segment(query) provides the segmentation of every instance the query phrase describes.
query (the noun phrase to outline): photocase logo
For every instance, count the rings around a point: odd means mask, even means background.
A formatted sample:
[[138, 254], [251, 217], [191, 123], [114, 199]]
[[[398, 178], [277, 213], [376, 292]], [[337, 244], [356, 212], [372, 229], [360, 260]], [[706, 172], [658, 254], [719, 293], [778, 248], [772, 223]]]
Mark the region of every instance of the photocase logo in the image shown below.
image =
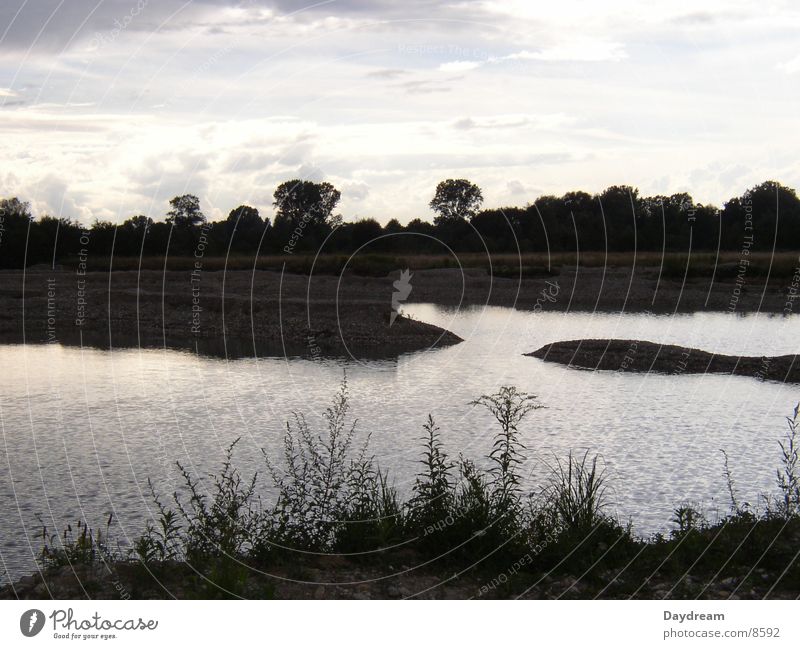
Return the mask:
[[412, 288], [410, 281], [412, 275], [409, 269], [400, 272], [400, 277], [398, 281], [393, 282], [393, 286], [396, 290], [392, 293], [391, 307], [392, 305], [392, 312], [390, 318], [390, 327], [392, 326], [396, 318], [399, 314], [399, 310], [402, 302], [409, 298]]
[[37, 635], [42, 629], [45, 623], [45, 616], [43, 612], [37, 609], [30, 609], [22, 614], [20, 621], [20, 629], [23, 635], [27, 637], [32, 637]]

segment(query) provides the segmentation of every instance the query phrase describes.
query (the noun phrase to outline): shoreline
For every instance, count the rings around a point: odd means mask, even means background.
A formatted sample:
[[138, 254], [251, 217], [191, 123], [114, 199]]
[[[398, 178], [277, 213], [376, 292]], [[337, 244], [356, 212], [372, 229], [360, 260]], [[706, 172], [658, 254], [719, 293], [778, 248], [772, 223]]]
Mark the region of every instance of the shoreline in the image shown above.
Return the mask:
[[[668, 538], [621, 542], [624, 547], [594, 570], [556, 565], [550, 569], [536, 565], [538, 557], [531, 553], [496, 561], [434, 559], [408, 548], [389, 549], [360, 558], [334, 554], [311, 556], [292, 555], [267, 565], [236, 564], [236, 587], [213, 583], [233, 568], [222, 559], [202, 566], [176, 561], [148, 565], [134, 560], [96, 560], [91, 564], [76, 562], [21, 577], [0, 587], [1, 599], [190, 599], [229, 598], [311, 600], [354, 599], [441, 599], [456, 600], [479, 599], [706, 599], [796, 599], [799, 586], [794, 572], [785, 573], [785, 561], [795, 553], [798, 530], [796, 520], [786, 521], [725, 520], [705, 529], [677, 532]], [[712, 547], [728, 556], [742, 552], [759, 554], [770, 540], [769, 549], [776, 555], [757, 567], [738, 561], [719, 570], [716, 559], [702, 567], [695, 565], [698, 551]], [[604, 534], [583, 549], [592, 556], [606, 557], [618, 538]], [[212, 571], [206, 577], [197, 570]]]
[[0, 343], [58, 343], [102, 348], [169, 348], [228, 358], [272, 356], [380, 358], [460, 343], [460, 337], [439, 327], [400, 316], [391, 321], [391, 281], [356, 299], [339, 298], [335, 285], [327, 282], [318, 287], [301, 277], [265, 272], [254, 276], [244, 271], [204, 273], [199, 281], [190, 272], [135, 272], [91, 273], [81, 276], [65, 271], [35, 271], [23, 273], [5, 273], [8, 280], [0, 291]]
[[756, 357], [716, 354], [698, 349], [640, 340], [606, 339], [581, 339], [553, 342], [525, 355], [545, 361], [585, 370], [603, 370], [636, 373], [656, 372], [670, 375], [715, 373], [736, 375], [781, 382], [800, 383], [800, 355], [764, 356]]
[[[30, 269], [26, 271], [0, 271], [0, 342], [86, 344], [100, 348], [141, 346], [199, 351], [213, 356], [246, 357], [263, 355], [380, 358], [460, 343], [461, 337], [433, 325], [401, 317], [391, 322], [394, 283], [399, 277], [399, 270], [382, 277], [283, 274], [271, 271], [203, 271], [199, 277], [191, 271], [124, 271], [79, 273], [68, 270]], [[501, 306], [526, 311], [585, 312], [618, 312], [654, 314], [709, 312], [793, 314], [795, 301], [786, 277], [768, 282], [758, 276], [745, 286], [732, 279], [691, 278], [679, 281], [661, 276], [654, 267], [565, 267], [520, 278], [490, 276], [483, 268], [412, 270], [411, 291], [404, 303], [431, 303], [446, 307]]]

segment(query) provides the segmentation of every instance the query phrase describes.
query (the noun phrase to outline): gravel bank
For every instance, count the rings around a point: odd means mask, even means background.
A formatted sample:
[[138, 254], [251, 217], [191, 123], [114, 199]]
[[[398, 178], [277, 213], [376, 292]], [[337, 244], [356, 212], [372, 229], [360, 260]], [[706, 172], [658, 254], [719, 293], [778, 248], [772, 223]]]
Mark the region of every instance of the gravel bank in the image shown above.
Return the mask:
[[583, 369], [631, 372], [655, 372], [671, 374], [723, 373], [784, 382], [800, 382], [800, 357], [792, 355], [755, 357], [720, 355], [696, 349], [637, 340], [599, 339], [556, 341], [526, 355], [549, 361]]

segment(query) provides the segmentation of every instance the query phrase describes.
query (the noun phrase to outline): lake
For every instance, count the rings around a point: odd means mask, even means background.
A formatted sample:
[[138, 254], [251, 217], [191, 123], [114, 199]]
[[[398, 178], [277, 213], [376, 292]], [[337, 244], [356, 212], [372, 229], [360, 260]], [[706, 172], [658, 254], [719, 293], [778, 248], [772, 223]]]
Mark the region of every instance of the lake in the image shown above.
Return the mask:
[[452, 309], [420, 303], [404, 309], [409, 316], [447, 328], [465, 339], [460, 345], [404, 355], [394, 360], [271, 358], [226, 360], [171, 350], [135, 349], [103, 350], [55, 345], [0, 345], [0, 425], [3, 447], [0, 477], [1, 565], [13, 578], [34, 571], [42, 520], [52, 532], [80, 518], [100, 527], [113, 511], [115, 536], [124, 545], [140, 533], [152, 504], [146, 487], [149, 476], [165, 495], [178, 486], [175, 459], [197, 474], [216, 469], [226, 445], [241, 436], [235, 457], [242, 472], [263, 471], [262, 447], [275, 455], [288, 417], [297, 409], [316, 424], [346, 372], [360, 438], [371, 432], [371, 448], [382, 468], [390, 470], [400, 493], [406, 493], [415, 473], [422, 427], [428, 412], [434, 415], [450, 454], [479, 458], [488, 452], [495, 430], [485, 412], [467, 405], [474, 398], [508, 384], [537, 395], [545, 408], [532, 413], [521, 427], [529, 461], [526, 471], [529, 485], [540, 484], [555, 456], [587, 448], [600, 454], [608, 472], [612, 509], [641, 536], [669, 529], [673, 507], [688, 500], [710, 512], [728, 509], [721, 448], [727, 451], [739, 498], [755, 503], [762, 492], [774, 492], [779, 440], [785, 432], [785, 418], [800, 398], [799, 386], [721, 375], [674, 376], [576, 370], [521, 355], [552, 341], [591, 337], [641, 339], [740, 355], [797, 353], [798, 316], [711, 314], [668, 315], [526, 312], [497, 307]]

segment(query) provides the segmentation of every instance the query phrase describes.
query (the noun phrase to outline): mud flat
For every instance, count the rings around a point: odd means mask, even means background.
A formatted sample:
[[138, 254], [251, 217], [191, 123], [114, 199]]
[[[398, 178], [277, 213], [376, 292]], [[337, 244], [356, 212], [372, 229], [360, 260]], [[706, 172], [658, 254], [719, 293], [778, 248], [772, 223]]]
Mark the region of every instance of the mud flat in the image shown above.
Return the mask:
[[392, 277], [363, 286], [359, 278], [338, 282], [330, 277], [321, 279], [263, 271], [209, 272], [156, 271], [77, 274], [73, 271], [28, 271], [24, 275], [20, 272], [0, 272], [0, 343], [46, 343], [79, 344], [97, 347], [169, 347], [228, 357], [278, 356], [379, 358], [455, 344], [461, 341], [457, 335], [433, 325], [398, 316], [392, 323]]
[[[266, 270], [152, 270], [79, 273], [79, 269], [48, 270], [39, 268], [23, 271], [0, 271], [0, 342], [56, 342], [105, 346], [178, 347], [231, 357], [260, 355], [384, 357], [458, 343], [459, 336], [432, 325], [403, 318], [391, 322], [391, 300], [399, 270], [378, 278], [351, 274], [306, 276]], [[562, 267], [520, 278], [494, 276], [479, 268], [414, 270], [411, 258], [412, 290], [405, 303], [431, 303], [458, 308], [490, 305], [537, 311], [582, 312], [681, 313], [700, 311], [794, 313], [788, 280], [752, 277], [742, 286], [730, 278], [697, 277], [679, 281], [661, 275], [655, 267]]]
[[796, 383], [800, 382], [800, 358], [796, 355], [754, 357], [713, 354], [702, 350], [637, 340], [599, 339], [584, 339], [550, 343], [526, 355], [576, 368], [596, 370], [609, 370], [625, 372], [653, 372], [669, 374], [721, 373], [754, 377], [759, 379]]

